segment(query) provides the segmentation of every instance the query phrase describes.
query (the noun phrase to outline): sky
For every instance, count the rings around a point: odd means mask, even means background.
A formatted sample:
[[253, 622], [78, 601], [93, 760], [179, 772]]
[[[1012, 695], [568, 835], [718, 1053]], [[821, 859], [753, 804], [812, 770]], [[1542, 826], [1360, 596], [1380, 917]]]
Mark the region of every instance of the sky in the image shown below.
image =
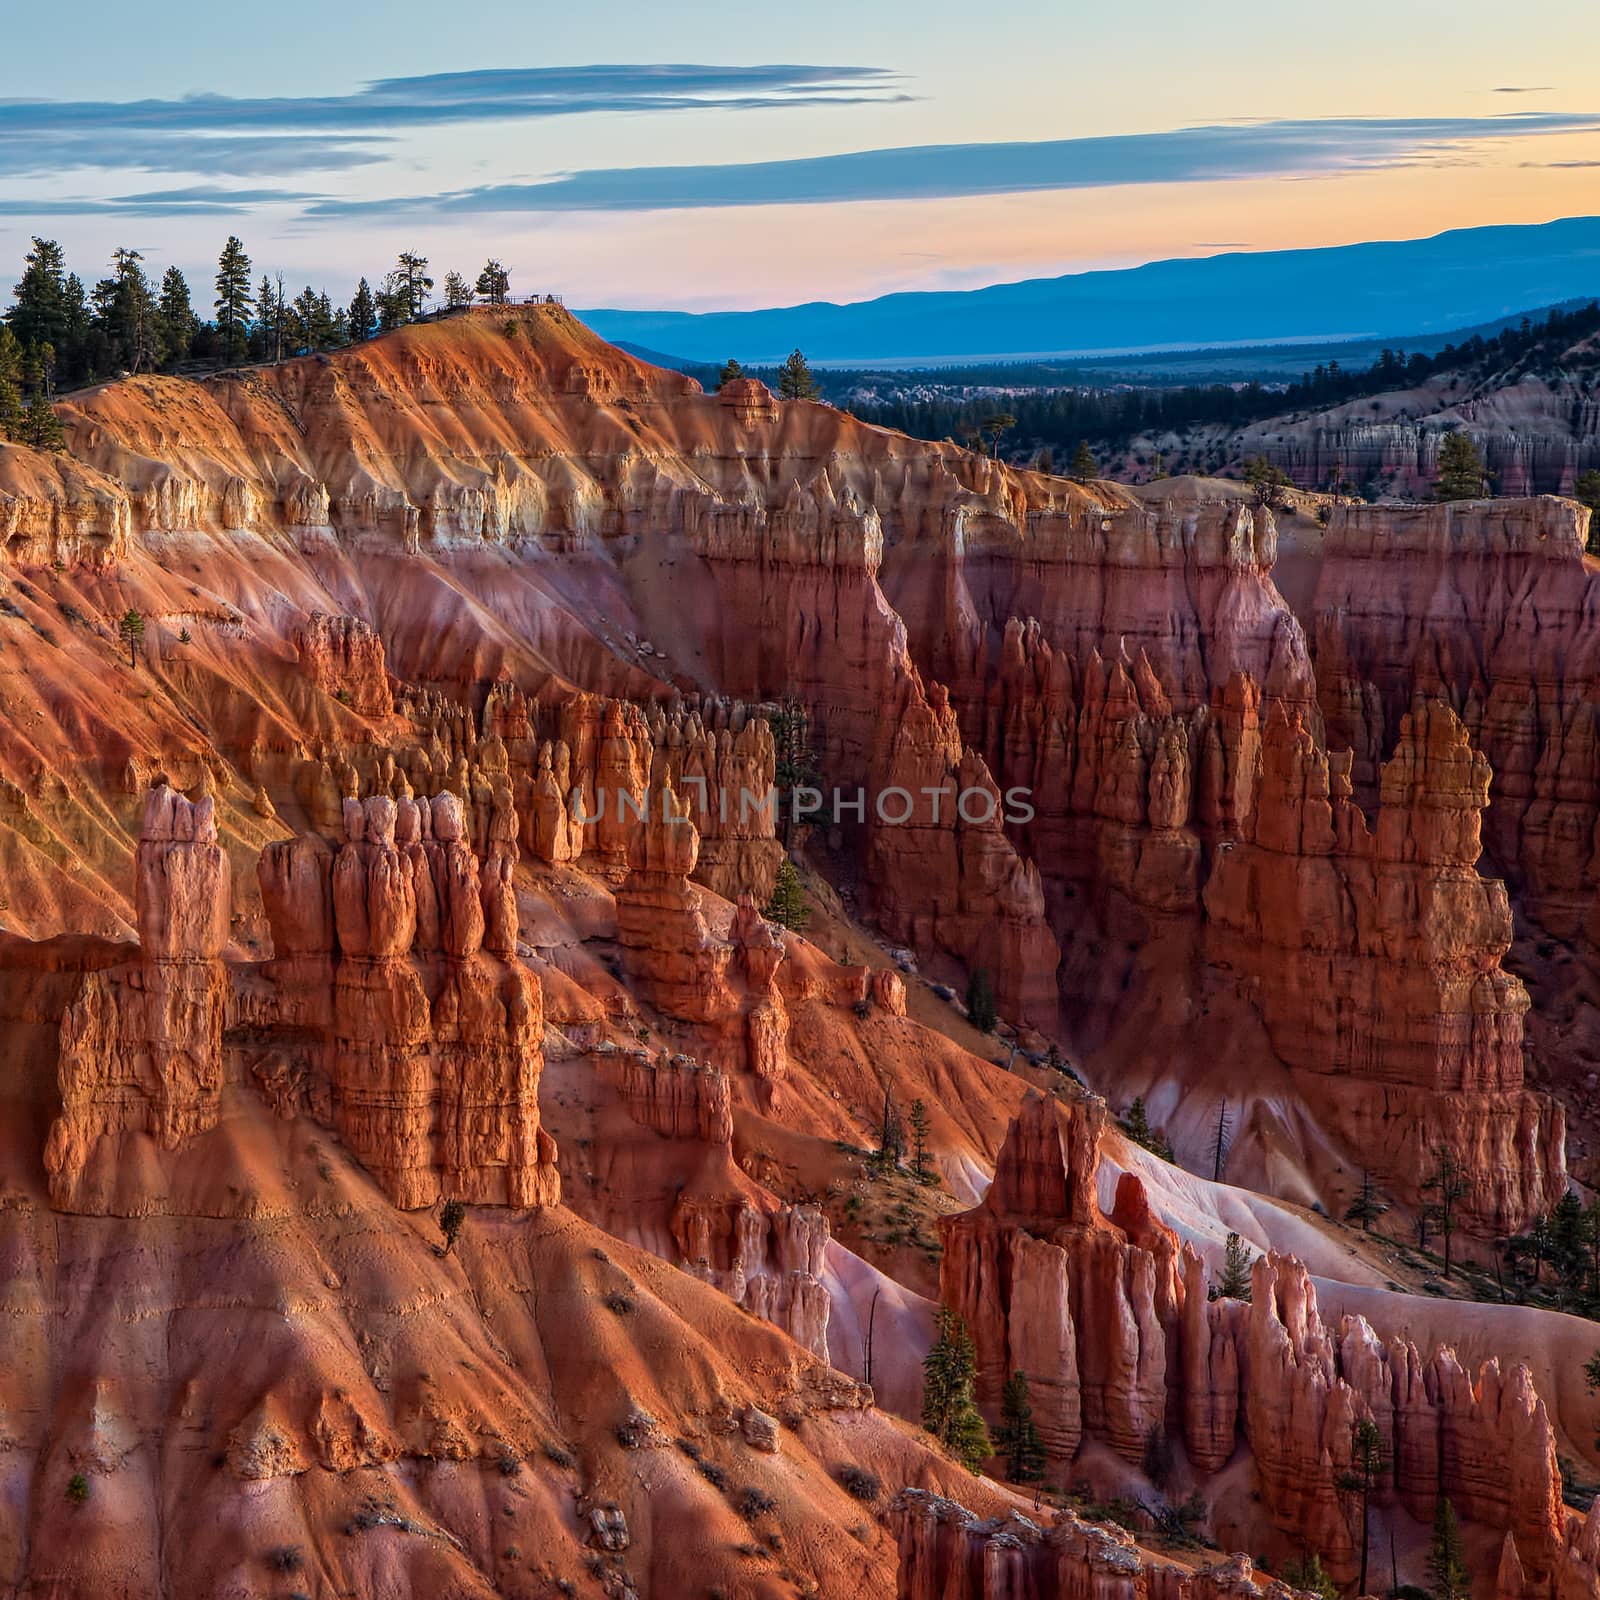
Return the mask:
[[471, 277], [491, 254], [510, 267], [514, 292], [558, 292], [573, 306], [708, 309], [859, 299], [900, 289], [957, 288], [1172, 257], [1422, 236], [1449, 228], [1600, 213], [1600, 33], [1584, 0], [1344, 0], [1335, 16], [1272, 0], [1143, 0], [1139, 5], [1026, 0], [989, 8], [944, 0], [811, 0], [803, 6], [597, 0], [587, 6], [481, 0], [455, 10], [408, 0], [279, 0], [267, 11], [211, 0], [164, 0], [158, 25], [133, 25], [121, 0], [77, 0], [65, 51], [60, 13], [0, 0], [0, 283], [15, 276], [33, 233], [61, 239], [71, 266], [92, 283], [119, 244], [141, 249], [153, 276], [176, 262], [205, 305], [220, 243], [238, 233], [257, 267], [346, 298], [360, 274], [377, 281], [403, 248]]

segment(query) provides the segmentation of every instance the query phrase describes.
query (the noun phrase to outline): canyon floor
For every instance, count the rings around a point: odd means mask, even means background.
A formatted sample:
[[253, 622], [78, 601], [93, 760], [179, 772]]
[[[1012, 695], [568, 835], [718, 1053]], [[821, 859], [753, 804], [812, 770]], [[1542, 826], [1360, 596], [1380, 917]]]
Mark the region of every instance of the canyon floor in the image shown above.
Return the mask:
[[[1554, 496], [1384, 508], [1297, 500], [1279, 514], [1214, 479], [1076, 483], [883, 430], [740, 378], [716, 392], [628, 357], [553, 304], [459, 313], [343, 351], [201, 379], [133, 376], [64, 401], [65, 452], [0, 447], [0, 1593], [43, 1600], [504, 1596], [1201, 1600], [1283, 1593], [1312, 1557], [1345, 1594], [1428, 1586], [1431, 1528], [1448, 1500], [1479, 1600], [1600, 1596], [1600, 1406], [1584, 1378], [1600, 1329], [1497, 1277], [1499, 1249], [1595, 1180], [1600, 1137], [1600, 587], [1582, 506]], [[1021, 1482], [1002, 1453], [970, 1469], [922, 1425], [924, 1365], [942, 1305], [971, 1333], [975, 1403], [997, 1430], [1008, 1378], [1025, 1373], [1043, 1465]], [[1252, 1257], [1249, 1298], [1218, 1293], [1232, 1234]], [[798, 869], [804, 926], [773, 920], [784, 861]], [[981, 971], [1000, 1019], [983, 1032], [963, 1001]], [[1387, 1208], [1369, 1231], [1342, 1219], [1365, 1184]], [[1122, 1131], [1136, 1097], [1171, 1161]], [[809, 816], [747, 799], [815, 788]], [[1356, 1446], [1371, 1423], [1379, 1443], [1363, 1495]]]

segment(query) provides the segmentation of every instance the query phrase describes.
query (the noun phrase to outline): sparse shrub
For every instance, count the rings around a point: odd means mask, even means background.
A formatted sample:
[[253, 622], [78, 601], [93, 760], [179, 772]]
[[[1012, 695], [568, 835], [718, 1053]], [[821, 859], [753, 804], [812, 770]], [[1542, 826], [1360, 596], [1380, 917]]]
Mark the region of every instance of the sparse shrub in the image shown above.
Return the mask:
[[288, 1546], [279, 1546], [268, 1551], [265, 1558], [266, 1563], [270, 1569], [276, 1572], [288, 1574], [299, 1571], [304, 1564], [304, 1555], [298, 1547]]
[[605, 1296], [603, 1302], [615, 1315], [624, 1316], [631, 1314], [635, 1308], [635, 1303], [631, 1297], [622, 1291], [614, 1291]]
[[82, 1505], [89, 1500], [91, 1493], [90, 1482], [83, 1473], [74, 1473], [68, 1480], [65, 1492], [67, 1500], [75, 1505]]
[[1281, 1575], [1283, 1581], [1292, 1588], [1307, 1591], [1320, 1596], [1324, 1600], [1338, 1600], [1339, 1588], [1323, 1567], [1319, 1557], [1314, 1551], [1286, 1565]]
[[865, 1503], [874, 1503], [881, 1495], [881, 1481], [877, 1475], [854, 1464], [844, 1464], [836, 1469], [835, 1475], [842, 1487], [854, 1498]]
[[727, 1489], [727, 1476], [725, 1471], [713, 1463], [696, 1458], [697, 1469], [704, 1478], [720, 1491]]
[[441, 1254], [449, 1255], [454, 1247], [467, 1213], [465, 1204], [458, 1199], [447, 1199], [441, 1209], [438, 1221], [438, 1225], [445, 1242], [444, 1248]]
[[751, 1523], [761, 1516], [770, 1513], [776, 1509], [776, 1501], [770, 1494], [754, 1486], [747, 1486], [740, 1491], [735, 1503], [735, 1508], [740, 1516]]
[[542, 1445], [542, 1453], [547, 1460], [561, 1469], [569, 1469], [576, 1465], [576, 1457], [564, 1445], [551, 1441]]
[[522, 1463], [520, 1458], [515, 1452], [508, 1450], [500, 1455], [497, 1463], [500, 1474], [505, 1477], [512, 1477], [518, 1475], [522, 1469]]

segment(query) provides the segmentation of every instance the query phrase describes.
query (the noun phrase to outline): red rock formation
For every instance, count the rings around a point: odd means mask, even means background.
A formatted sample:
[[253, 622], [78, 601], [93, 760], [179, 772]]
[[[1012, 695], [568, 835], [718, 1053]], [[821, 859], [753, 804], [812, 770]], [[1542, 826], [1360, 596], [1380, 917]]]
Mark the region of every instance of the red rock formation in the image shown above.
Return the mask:
[[1283, 467], [1301, 487], [1321, 490], [1336, 480], [1362, 487], [1381, 483], [1393, 495], [1423, 499], [1433, 494], [1439, 450], [1447, 434], [1464, 430], [1483, 454], [1496, 492], [1503, 495], [1570, 494], [1579, 475], [1600, 462], [1594, 441], [1600, 428], [1600, 370], [1593, 335], [1565, 349], [1548, 347], [1530, 364], [1525, 356], [1487, 382], [1468, 359], [1455, 372], [1440, 371], [1417, 383], [1398, 375], [1395, 390], [1306, 414], [1266, 419], [1227, 437], [1221, 448], [1239, 462], [1258, 454]]
[[689, 805], [674, 793], [663, 766], [654, 774], [629, 823], [629, 841], [623, 846], [628, 872], [617, 894], [617, 934], [629, 972], [655, 1004], [670, 1015], [696, 1021], [712, 1021], [733, 1013], [737, 1004], [724, 979], [732, 948], [712, 936], [702, 912], [699, 891], [688, 881], [697, 863], [699, 841]]
[[1084, 1596], [1099, 1600], [1242, 1600], [1286, 1600], [1300, 1593], [1269, 1577], [1257, 1578], [1249, 1558], [1238, 1556], [1194, 1570], [1168, 1563], [1139, 1548], [1132, 1535], [1116, 1525], [1087, 1523], [1070, 1511], [1058, 1513], [1047, 1528], [1012, 1509], [1005, 1517], [983, 1520], [955, 1501], [921, 1489], [903, 1489], [888, 1509], [899, 1547], [897, 1600], [1053, 1600], [1057, 1596]]
[[1262, 744], [1261, 777], [1243, 839], [1220, 851], [1205, 893], [1208, 955], [1248, 984], [1282, 1057], [1299, 1070], [1332, 1078], [1325, 1097], [1308, 1087], [1308, 1102], [1322, 1100], [1324, 1124], [1395, 1191], [1412, 1197], [1433, 1163], [1432, 1147], [1446, 1145], [1462, 1160], [1471, 1187], [1466, 1209], [1483, 1227], [1506, 1232], [1553, 1205], [1565, 1188], [1562, 1109], [1523, 1089], [1522, 1018], [1529, 1002], [1521, 983], [1498, 965], [1511, 943], [1511, 916], [1503, 884], [1478, 876], [1479, 817], [1488, 800], [1489, 766], [1447, 704], [1420, 701], [1384, 771], [1376, 836], [1351, 798], [1350, 757], [1326, 755], [1296, 717], [1275, 707]]
[[293, 638], [301, 667], [319, 688], [345, 702], [364, 717], [382, 718], [392, 714], [393, 706], [381, 638], [358, 616], [331, 616], [315, 610]]
[[1060, 954], [1045, 918], [1044, 896], [1037, 869], [1018, 855], [1003, 831], [1007, 805], [981, 759], [963, 747], [948, 695], [937, 683], [926, 693], [915, 673], [906, 680], [897, 709], [888, 719], [865, 805], [871, 810], [867, 870], [880, 920], [890, 937], [924, 949], [949, 951], [970, 967], [990, 971], [1003, 1014], [1050, 1029], [1056, 1022], [1055, 973]]
[[1555, 1563], [1563, 1526], [1553, 1428], [1525, 1366], [1504, 1378], [1493, 1360], [1471, 1381], [1447, 1347], [1425, 1360], [1401, 1337], [1386, 1344], [1361, 1317], [1345, 1317], [1337, 1329], [1324, 1325], [1306, 1268], [1291, 1257], [1268, 1254], [1255, 1262], [1250, 1303], [1208, 1299], [1200, 1259], [1152, 1214], [1141, 1181], [1123, 1173], [1111, 1218], [1097, 1207], [1095, 1177], [1106, 1110], [1093, 1096], [1062, 1104], [1033, 1095], [1011, 1128], [990, 1192], [978, 1208], [942, 1221], [941, 1298], [968, 1323], [977, 1349], [977, 1396], [992, 1409], [1010, 1371], [1027, 1372], [1036, 1422], [1054, 1460], [1068, 1462], [1086, 1438], [1105, 1440], [1131, 1463], [1140, 1461], [1150, 1431], [1180, 1416], [1189, 1460], [1203, 1473], [1219, 1472], [1243, 1445], [1254, 1458], [1258, 1498], [1271, 1524], [1319, 1551], [1332, 1572], [1352, 1571], [1358, 1548], [1338, 1476], [1349, 1467], [1355, 1423], [1371, 1416], [1385, 1441], [1387, 1476], [1412, 1514], [1427, 1521], [1441, 1493], [1468, 1519], [1514, 1533], [1523, 1566], [1544, 1582]]
[[1366, 794], [1416, 692], [1449, 698], [1493, 769], [1485, 838], [1492, 855], [1527, 893], [1530, 909], [1557, 937], [1596, 942], [1586, 923], [1597, 882], [1594, 835], [1600, 800], [1593, 776], [1596, 725], [1593, 686], [1600, 677], [1594, 623], [1600, 612], [1600, 582], [1584, 567], [1584, 509], [1549, 498], [1413, 508], [1339, 508], [1330, 522], [1314, 604], [1319, 695], [1332, 741], [1355, 750], [1353, 780]]
[[[307, 1053], [326, 1088], [334, 1126], [398, 1206], [426, 1207], [443, 1195], [481, 1203], [529, 1206], [553, 1203], [558, 1194], [553, 1146], [539, 1126], [537, 1098], [543, 1018], [539, 984], [508, 949], [506, 882], [494, 856], [487, 886], [466, 843], [460, 802], [447, 793], [430, 800], [393, 802], [384, 796], [346, 803], [346, 843], [334, 858], [314, 841], [289, 841], [269, 847], [260, 861], [261, 888], [274, 936], [273, 989], [266, 1020]], [[484, 949], [487, 898], [499, 948]]]
[[[901, 824], [823, 815], [807, 849], [840, 883], [817, 939], [850, 939], [854, 904], [950, 969], [989, 966], [1011, 1018], [1050, 1022], [1060, 995], [1074, 1044], [1163, 1013], [1203, 1017], [1224, 960], [1273, 1035], [1239, 1070], [1293, 1058], [1294, 1115], [1397, 1173], [1449, 1142], [1474, 1174], [1473, 1220], [1504, 1226], [1554, 1197], [1560, 1126], [1521, 1085], [1521, 995], [1502, 970], [1507, 901], [1475, 871], [1486, 752], [1496, 767], [1484, 837], [1541, 917], [1583, 940], [1595, 897], [1589, 588], [1560, 507], [1352, 514], [1330, 528], [1315, 692], [1299, 627], [1271, 583], [1272, 520], [1231, 489], [1075, 487], [744, 388], [716, 397], [608, 350], [553, 307], [452, 318], [328, 356], [197, 384], [157, 376], [103, 386], [62, 406], [80, 461], [0, 448], [9, 680], [0, 733], [0, 914], [26, 933], [140, 928], [142, 951], [78, 937], [0, 956], [14, 1058], [0, 1128], [0, 1250], [9, 1305], [42, 1308], [0, 1403], [27, 1534], [0, 1527], [0, 1566], [64, 1593], [113, 1547], [137, 1592], [247, 1589], [279, 1508], [331, 1584], [416, 1594], [527, 1586], [486, 1527], [561, 1551], [575, 1523], [619, 1595], [769, 1581], [723, 1562], [745, 1528], [674, 1435], [758, 1485], [772, 1444], [804, 1507], [784, 1557], [830, 1596], [888, 1584], [872, 1521], [818, 1466], [863, 1450], [887, 1481], [941, 1483], [948, 1467], [810, 1360], [886, 1291], [895, 1349], [879, 1358], [903, 1404], [932, 1268], [879, 1283], [799, 1197], [838, 1192], [885, 1086], [931, 1106], [936, 1164], [955, 1193], [978, 1194], [1023, 1077], [996, 1071], [920, 1026], [898, 975], [839, 963], [758, 915], [780, 853], [769, 816], [724, 803], [774, 776], [764, 703], [800, 701], [830, 790], [907, 788], [915, 805]], [[1020, 1365], [1054, 1464], [1134, 1478], [1152, 1427], [1182, 1420], [1190, 1469], [1224, 1476], [1250, 1547], [1285, 1553], [1311, 1528], [1343, 1575], [1354, 1548], [1336, 1478], [1355, 1418], [1374, 1417], [1398, 1464], [1380, 1490], [1423, 1519], [1448, 1492], [1517, 1591], [1587, 1593], [1594, 1537], [1558, 1506], [1546, 1410], [1521, 1369], [1424, 1352], [1355, 1318], [1325, 1326], [1299, 1264], [1269, 1257], [1252, 1306], [1217, 1301], [1132, 1177], [1105, 1216], [1095, 1198], [1096, 1101], [1020, 1118], [983, 1205], [944, 1224], [947, 1289], [978, 1334], [984, 1404]], [[918, 1584], [991, 1569], [1007, 1597], [1125, 1586], [1123, 1554], [1085, 1566], [1021, 1535], [978, 1539]], [[217, 841], [146, 840], [135, 906], [125, 892], [129, 800], [160, 771], [195, 789]], [[392, 1478], [406, 1528], [330, 1548], [319, 1531], [374, 1476]], [[195, 1284], [227, 1306], [291, 1307], [242, 1324], [224, 1362], [190, 1344]], [[933, 814], [923, 787], [1033, 793], [1027, 823]], [[477, 1203], [459, 1252], [435, 1257], [429, 1230], [391, 1215], [449, 1193]], [[568, 1505], [559, 1418], [574, 1418], [586, 1498], [523, 1531], [517, 1504]], [[242, 883], [232, 925], [199, 863], [256, 855], [260, 894]], [[547, 1036], [550, 1127], [560, 1127], [577, 1217], [556, 1204], [555, 1153], [535, 1099]], [[144, 1460], [224, 1461], [224, 1479], [175, 1478], [153, 1512]], [[96, 1516], [65, 1522], [64, 1467], [92, 1462]], [[1426, 709], [1391, 751], [1418, 686], [1449, 698], [1477, 745]], [[295, 624], [333, 603], [382, 619], [383, 643], [350, 623]], [[135, 1274], [95, 1321], [70, 1287]], [[95, 1221], [50, 1215], [36, 1165], [49, 1128], [52, 1192]], [[134, 667], [114, 631], [130, 604], [150, 620]], [[792, 1375], [850, 1410], [812, 1418], [788, 1390]], [[647, 1025], [666, 1062], [604, 1048]], [[1393, 756], [1374, 830], [1357, 810]], [[422, 1554], [379, 1576], [362, 1550]], [[1318, 711], [1355, 757], [1323, 757]], [[152, 1233], [139, 1211], [209, 1218]], [[596, 1223], [655, 1254], [602, 1249]], [[168, 1505], [205, 1506], [204, 1538]]]
[[977, 1350], [977, 1394], [985, 1405], [997, 1405], [1005, 1380], [1017, 1369], [1028, 1373], [1037, 1423], [1052, 1457], [1063, 1462], [1075, 1456], [1084, 1430], [1107, 1440], [1131, 1462], [1141, 1460], [1150, 1428], [1161, 1423], [1167, 1408], [1166, 1332], [1180, 1310], [1176, 1239], [1164, 1228], [1153, 1229], [1154, 1251], [1130, 1243], [1124, 1230], [1102, 1215], [1093, 1195], [1099, 1142], [1107, 1118], [1103, 1101], [1088, 1096], [1065, 1105], [1034, 1095], [1025, 1102], [997, 1161], [995, 1181], [978, 1209], [942, 1220], [941, 1298], [968, 1322]]
[[102, 1184], [113, 1176], [126, 1136], [146, 1136], [168, 1151], [216, 1125], [224, 1076], [221, 1049], [226, 977], [221, 958], [229, 933], [229, 868], [217, 840], [214, 809], [209, 799], [193, 804], [164, 785], [148, 793], [135, 864], [135, 899], [139, 949], [123, 965], [86, 973], [78, 996], [61, 1021], [59, 1079], [61, 1110], [50, 1132], [45, 1155], [53, 1203], [65, 1209], [94, 1208], [95, 1173]]

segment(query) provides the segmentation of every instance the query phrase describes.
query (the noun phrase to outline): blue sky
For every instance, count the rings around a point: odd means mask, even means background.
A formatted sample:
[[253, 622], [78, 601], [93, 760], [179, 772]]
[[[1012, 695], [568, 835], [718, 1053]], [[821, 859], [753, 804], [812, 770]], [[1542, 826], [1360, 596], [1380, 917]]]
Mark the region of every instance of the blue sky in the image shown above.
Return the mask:
[[459, 15], [404, 0], [378, 5], [283, 0], [268, 11], [173, 0], [131, 29], [125, 6], [90, 0], [72, 8], [70, 53], [54, 38], [28, 49], [32, 18], [7, 24], [0, 64], [0, 278], [12, 273], [33, 231], [60, 237], [82, 276], [97, 276], [114, 245], [129, 243], [204, 280], [223, 236], [237, 231], [260, 267], [345, 294], [360, 272], [376, 278], [403, 247], [470, 274], [489, 253], [508, 261], [517, 289], [557, 289], [575, 304], [702, 307], [861, 297], [894, 289], [954, 287], [1231, 248], [1282, 248], [1600, 212], [1600, 50], [1589, 7], [1572, 0], [1524, 0], [1514, 14], [1479, 0], [1345, 0], [1334, 23], [1254, 0], [1150, 0], [1138, 7], [1018, 0], [1004, 9], [895, 0], [785, 8], [743, 4], [531, 6], [480, 0]]

